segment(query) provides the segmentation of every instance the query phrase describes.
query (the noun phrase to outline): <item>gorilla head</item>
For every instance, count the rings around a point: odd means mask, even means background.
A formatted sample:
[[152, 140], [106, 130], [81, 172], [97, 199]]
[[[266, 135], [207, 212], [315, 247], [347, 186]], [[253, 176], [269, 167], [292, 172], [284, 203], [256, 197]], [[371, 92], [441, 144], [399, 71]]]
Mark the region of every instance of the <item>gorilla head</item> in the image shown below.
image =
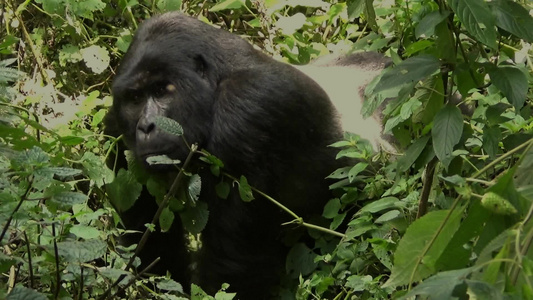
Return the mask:
[[[303, 217], [319, 213], [330, 195], [325, 177], [343, 164], [335, 159], [337, 149], [326, 147], [343, 136], [336, 111], [325, 92], [311, 79], [291, 66], [271, 59], [237, 36], [177, 13], [169, 13], [150, 19], [142, 24], [119, 68], [113, 86], [114, 104], [106, 119], [106, 132], [115, 136], [123, 134], [126, 147], [133, 151], [139, 160], [145, 161], [148, 156], [164, 154], [183, 161], [189, 150], [181, 138], [170, 135], [158, 127], [155, 120], [160, 116], [172, 118], [183, 126], [185, 140], [196, 144], [223, 160], [226, 171], [235, 176], [245, 175], [250, 184], [276, 199]], [[271, 288], [279, 282], [286, 251], [281, 241], [283, 233], [281, 223], [290, 219], [275, 206], [264, 199], [257, 199], [249, 203], [242, 202], [238, 192], [232, 191], [227, 199], [219, 199], [214, 191], [221, 179], [213, 177], [207, 170], [199, 169], [203, 188], [199, 199], [209, 205], [208, 223], [202, 233], [202, 247], [192, 270], [192, 280], [209, 292], [215, 292], [223, 282], [230, 283], [230, 289], [237, 291], [239, 299], [256, 299], [269, 298]], [[171, 271], [173, 277], [181, 281], [189, 281], [187, 252], [179, 219], [175, 220], [171, 231], [167, 233], [154, 232], [140, 256], [145, 264], [157, 257], [162, 257], [157, 272]], [[132, 229], [142, 230], [145, 223], [150, 222], [157, 205], [147, 193], [143, 193], [134, 206], [122, 215], [125, 224]]]

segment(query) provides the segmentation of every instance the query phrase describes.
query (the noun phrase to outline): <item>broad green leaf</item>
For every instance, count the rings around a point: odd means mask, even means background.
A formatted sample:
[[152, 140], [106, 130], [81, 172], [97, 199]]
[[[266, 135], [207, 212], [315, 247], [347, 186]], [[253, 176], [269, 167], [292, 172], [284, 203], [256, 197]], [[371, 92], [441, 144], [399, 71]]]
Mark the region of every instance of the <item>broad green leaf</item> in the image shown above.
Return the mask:
[[472, 255], [473, 247], [465, 247], [470, 241], [478, 236], [485, 224], [491, 217], [491, 215], [489, 211], [482, 207], [480, 201], [474, 201], [470, 206], [467, 214], [460, 227], [454, 235], [452, 239], [446, 247], [441, 256], [437, 261], [437, 265], [440, 270], [450, 270], [462, 268], [467, 266]]
[[499, 148], [499, 143], [502, 139], [502, 136], [501, 131], [499, 127], [492, 127], [486, 126], [483, 130], [483, 148], [489, 156], [491, 158], [495, 158]]
[[154, 155], [146, 158], [146, 162], [150, 165], [177, 165], [181, 163], [181, 161], [177, 159], [172, 159], [166, 155]]
[[183, 293], [183, 288], [181, 284], [171, 279], [164, 279], [157, 283], [157, 287], [160, 289], [170, 291], [176, 291], [182, 293]]
[[81, 163], [84, 168], [84, 172], [91, 180], [95, 182], [96, 186], [100, 187], [107, 183], [112, 183], [114, 176], [113, 171], [108, 168], [105, 164], [100, 157], [96, 156], [93, 152], [88, 151], [83, 154], [82, 160], [81, 158]]
[[501, 28], [530, 43], [533, 43], [533, 17], [529, 14], [528, 10], [518, 3], [516, 2], [506, 0], [490, 1], [489, 4], [496, 19], [496, 25]]
[[192, 234], [199, 234], [205, 227], [207, 223], [209, 215], [208, 207], [205, 202], [199, 201], [194, 207], [190, 206], [183, 211], [179, 213], [182, 220], [183, 225], [187, 231], [188, 231]]
[[351, 20], [358, 18], [363, 11], [365, 6], [365, 0], [347, 0], [346, 3], [347, 3], [348, 17]]
[[487, 282], [470, 280], [466, 280], [468, 288], [467, 294], [474, 299], [482, 299], [499, 300], [503, 300], [504, 298], [500, 291], [493, 285]]
[[348, 173], [348, 176], [350, 183], [354, 181], [357, 175], [365, 170], [368, 165], [368, 163], [360, 162], [353, 167], [352, 167]]
[[208, 10], [211, 12], [215, 12], [230, 9], [235, 9], [233, 10], [239, 9], [242, 7], [246, 6], [245, 1], [243, 0], [222, 0], [224, 1], [220, 1], [215, 5]]
[[526, 75], [516, 67], [508, 66], [500, 66], [488, 71], [493, 84], [506, 96], [509, 101], [515, 108], [518, 112], [523, 106], [526, 98], [526, 94], [528, 89], [528, 81]]
[[46, 300], [48, 299], [46, 295], [42, 294], [35, 290], [21, 286], [22, 285], [18, 285], [13, 288], [13, 289], [5, 299], [8, 300]]
[[59, 204], [64, 206], [71, 207], [72, 205], [85, 203], [88, 199], [88, 196], [84, 194], [76, 192], [62, 192], [52, 196], [51, 200]]
[[238, 186], [240, 196], [243, 202], [250, 202], [255, 199], [254, 198], [253, 193], [251, 187], [248, 183], [246, 177], [242, 176], [241, 177]]
[[374, 5], [373, 4], [374, 0], [365, 0], [364, 12], [365, 18], [365, 19], [370, 27], [371, 28], [376, 32], [377, 32], [379, 28], [377, 22], [376, 13], [374, 9]]
[[428, 37], [432, 36], [435, 32], [435, 27], [443, 21], [449, 16], [450, 12], [445, 10], [446, 11], [434, 11], [428, 14], [420, 21], [415, 30], [415, 37], [420, 38], [421, 36]]
[[87, 240], [89, 239], [98, 238], [100, 234], [100, 232], [97, 228], [89, 226], [77, 224], [75, 225], [74, 225], [70, 228], [69, 232], [75, 235], [80, 238]]
[[77, 176], [82, 174], [82, 171], [78, 169], [75, 169], [67, 167], [54, 167], [50, 168], [46, 168], [55, 174], [57, 176], [61, 178], [69, 177], [73, 176]]
[[183, 130], [181, 125], [176, 121], [167, 117], [159, 116], [155, 118], [155, 125], [162, 130], [168, 133], [176, 136], [180, 136], [183, 135]]
[[290, 277], [295, 278], [302, 275], [304, 276], [309, 274], [315, 269], [317, 264], [315, 261], [316, 254], [311, 250], [303, 243], [299, 243], [293, 246], [287, 255], [286, 264], [286, 270]]
[[[394, 287], [419, 281], [433, 274], [436, 270], [435, 263], [442, 253], [459, 225], [461, 210], [458, 210], [452, 214], [440, 232], [436, 232], [451, 212], [448, 210], [442, 210], [438, 211], [433, 211], [412, 223], [408, 228], [405, 234], [400, 241], [394, 256], [394, 265], [389, 279], [382, 287]], [[421, 257], [429, 242], [438, 234], [432, 246], [423, 258]]]
[[363, 276], [361, 275], [352, 275], [347, 278], [346, 282], [346, 286], [354, 291], [359, 291], [357, 292], [363, 291], [369, 288], [372, 284], [373, 280], [372, 281], [372, 276], [368, 275]]
[[357, 215], [361, 215], [361, 214], [366, 212], [373, 213], [379, 212], [386, 209], [395, 208], [395, 204], [400, 201], [399, 200], [399, 199], [395, 197], [386, 197], [379, 200], [370, 202], [370, 203], [366, 205], [360, 210], [355, 214]]
[[231, 189], [230, 184], [224, 181], [220, 181], [215, 187], [216, 192], [217, 196], [221, 198], [222, 199], [227, 199], [228, 196], [230, 192]]
[[421, 55], [419, 56], [412, 57], [402, 62], [395, 67], [386, 71], [380, 79], [373, 91], [375, 93], [386, 90], [406, 84], [415, 83], [431, 75], [439, 70], [440, 64], [439, 60], [433, 56], [427, 55]]
[[424, 136], [415, 141], [405, 152], [398, 160], [398, 167], [397, 167], [400, 172], [404, 172], [408, 170], [414, 163], [418, 158], [422, 152], [425, 148], [429, 140], [430, 136]]
[[447, 168], [452, 159], [453, 147], [459, 142], [461, 138], [463, 126], [463, 117], [460, 110], [456, 106], [448, 105], [438, 112], [435, 118], [432, 130], [433, 147], [436, 155], [443, 164]]
[[379, 217], [374, 221], [376, 224], [380, 224], [385, 223], [391, 220], [395, 219], [401, 215], [401, 212], [397, 210], [392, 210], [385, 213]]
[[170, 207], [165, 207], [162, 212], [159, 218], [159, 223], [162, 232], [168, 232], [170, 229], [173, 223], [175, 216], [173, 212], [168, 208]]
[[[58, 251], [59, 255], [69, 262], [82, 263], [92, 261], [96, 259], [100, 258], [105, 255], [107, 247], [107, 243], [105, 241], [97, 239], [89, 239], [91, 240], [79, 241], [69, 241], [61, 242], [57, 243]], [[53, 251], [53, 245], [48, 247]]]
[[430, 299], [435, 300], [442, 300], [455, 299], [452, 296], [454, 289], [458, 286], [464, 283], [467, 276], [474, 271], [473, 268], [466, 268], [457, 270], [441, 272], [425, 280], [414, 288], [400, 299], [414, 299], [416, 295], [425, 295], [430, 296]]
[[322, 216], [327, 219], [331, 219], [337, 216], [341, 207], [340, 199], [336, 198], [329, 200], [327, 204], [324, 207], [323, 213]]
[[110, 200], [119, 212], [125, 211], [132, 207], [141, 194], [142, 189], [142, 185], [136, 181], [133, 175], [129, 172], [123, 169], [120, 169], [114, 181], [106, 186], [107, 191]]
[[495, 19], [491, 12], [487, 3], [483, 0], [470, 0], [466, 1], [462, 0], [448, 0], [449, 5], [453, 10], [468, 32], [471, 34], [481, 42], [494, 49], [497, 49], [496, 40]]

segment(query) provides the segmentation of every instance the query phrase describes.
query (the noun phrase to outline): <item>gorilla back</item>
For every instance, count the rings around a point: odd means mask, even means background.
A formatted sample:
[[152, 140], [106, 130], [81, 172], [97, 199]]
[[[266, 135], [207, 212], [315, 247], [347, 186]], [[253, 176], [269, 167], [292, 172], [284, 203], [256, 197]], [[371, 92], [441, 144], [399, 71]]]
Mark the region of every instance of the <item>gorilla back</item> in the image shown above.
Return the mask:
[[[342, 138], [342, 131], [334, 108], [324, 91], [312, 80], [291, 66], [274, 60], [256, 50], [247, 42], [239, 37], [178, 13], [169, 13], [147, 20], [142, 24], [120, 66], [113, 84], [114, 105], [106, 118], [106, 132], [115, 136], [123, 134], [126, 147], [132, 150], [138, 160], [145, 162], [148, 157], [163, 154], [183, 162], [189, 151], [182, 138], [168, 134], [157, 126], [155, 120], [159, 116], [171, 118], [183, 125], [185, 141], [196, 143], [223, 161], [227, 172], [237, 177], [244, 174], [251, 185], [268, 194], [303, 217], [319, 213], [330, 195], [325, 177], [340, 166], [335, 159], [336, 150], [326, 146]], [[281, 241], [283, 233], [281, 223], [291, 219], [278, 208], [261, 197], [247, 204], [241, 200], [238, 192], [232, 190], [227, 199], [216, 198], [215, 186], [221, 179], [213, 176], [201, 168], [202, 188], [200, 199], [209, 205], [208, 223], [202, 233], [202, 246], [193, 268], [188, 268], [188, 258], [183, 230], [176, 219], [169, 233], [153, 233], [140, 256], [145, 265], [157, 257], [162, 257], [156, 272], [170, 271], [174, 278], [186, 284], [189, 278], [210, 293], [217, 291], [224, 282], [230, 283], [230, 290], [238, 292], [238, 299], [254, 299], [269, 298], [270, 290], [278, 284], [287, 251]], [[131, 229], [144, 230], [143, 224], [150, 222], [158, 205], [144, 192], [132, 208], [122, 214], [123, 221]], [[140, 235], [133, 238], [128, 242], [137, 242]], [[167, 172], [163, 169], [152, 169], [153, 172]]]

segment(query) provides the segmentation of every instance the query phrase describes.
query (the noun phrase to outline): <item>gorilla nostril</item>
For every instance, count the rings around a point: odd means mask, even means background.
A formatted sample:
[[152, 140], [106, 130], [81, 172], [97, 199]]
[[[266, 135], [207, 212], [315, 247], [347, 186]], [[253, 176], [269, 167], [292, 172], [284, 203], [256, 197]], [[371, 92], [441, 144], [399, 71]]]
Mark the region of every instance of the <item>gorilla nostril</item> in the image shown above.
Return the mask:
[[149, 134], [150, 132], [154, 131], [155, 127], [155, 123], [151, 122], [144, 122], [141, 120], [138, 124], [137, 129], [145, 134]]

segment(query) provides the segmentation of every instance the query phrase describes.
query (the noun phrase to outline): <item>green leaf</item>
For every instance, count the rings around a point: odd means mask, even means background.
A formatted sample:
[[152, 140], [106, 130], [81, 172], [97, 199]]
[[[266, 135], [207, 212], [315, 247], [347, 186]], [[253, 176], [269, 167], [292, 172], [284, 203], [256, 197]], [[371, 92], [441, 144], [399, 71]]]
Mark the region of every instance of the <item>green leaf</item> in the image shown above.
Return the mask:
[[497, 127], [492, 127], [486, 126], [483, 130], [483, 148], [489, 156], [491, 158], [495, 158], [499, 148], [499, 143], [502, 139], [502, 137], [501, 130]]
[[87, 240], [89, 239], [98, 238], [100, 233], [100, 232], [97, 228], [89, 226], [76, 224], [77, 225], [73, 225], [70, 229], [69, 232], [75, 235], [80, 238]]
[[[434, 273], [436, 269], [435, 264], [438, 258], [442, 255], [443, 251], [457, 229], [459, 225], [462, 210], [457, 210], [448, 218], [449, 210], [431, 211], [430, 212], [410, 225], [399, 243], [396, 251], [394, 254], [394, 265], [389, 280], [381, 287], [394, 287], [419, 281]], [[428, 245], [437, 234], [438, 234], [427, 254], [424, 251]], [[442, 223], [447, 221], [440, 232], [437, 232]], [[425, 254], [423, 258], [421, 256]]]
[[146, 158], [146, 162], [150, 165], [177, 165], [181, 163], [181, 161], [177, 159], [172, 159], [166, 155], [153, 155], [155, 156], [150, 156]]
[[168, 133], [176, 136], [180, 136], [183, 135], [183, 130], [181, 125], [176, 121], [172, 119], [165, 117], [161, 116], [157, 116], [155, 120], [155, 125], [162, 130]]
[[142, 189], [142, 185], [138, 183], [132, 174], [124, 169], [120, 169], [115, 179], [112, 183], [106, 185], [108, 195], [110, 200], [119, 212], [125, 211], [132, 207], [141, 194]]
[[362, 276], [360, 275], [352, 275], [347, 278], [346, 282], [346, 286], [354, 291], [358, 292], [366, 290], [371, 286], [372, 286], [372, 277], [369, 275]]
[[533, 17], [529, 14], [528, 10], [518, 3], [506, 0], [501, 0], [497, 1], [488, 2], [496, 19], [496, 25], [501, 28], [530, 43], [533, 42], [533, 25]]
[[251, 187], [248, 183], [246, 177], [242, 176], [241, 177], [238, 185], [239, 191], [240, 196], [243, 202], [250, 202], [255, 199], [254, 198], [253, 193]]
[[180, 293], [183, 293], [183, 288], [181, 284], [171, 279], [164, 279], [157, 283], [157, 287], [160, 289], [170, 291], [176, 291]]
[[356, 215], [360, 215], [366, 212], [373, 213], [392, 208], [394, 208], [396, 203], [399, 202], [399, 199], [395, 197], [386, 197], [379, 200], [371, 202], [363, 207], [363, 208], [356, 213]]
[[168, 208], [170, 207], [165, 207], [162, 211], [160, 216], [159, 219], [159, 223], [162, 232], [168, 232], [170, 229], [173, 223], [175, 216], [173, 212]]
[[57, 176], [61, 178], [69, 177], [73, 176], [77, 176], [82, 174], [82, 171], [78, 169], [75, 169], [67, 167], [53, 167], [51, 168], [46, 168], [46, 169], [51, 171], [52, 172]]
[[287, 255], [286, 264], [286, 270], [288, 275], [292, 278], [298, 278], [298, 276], [302, 275], [304, 276], [309, 274], [316, 268], [317, 264], [315, 261], [316, 254], [311, 250], [303, 243], [299, 243], [293, 246]]
[[354, 180], [358, 174], [365, 170], [368, 165], [368, 163], [360, 162], [353, 167], [352, 167], [348, 173], [348, 176], [350, 183], [354, 181]]
[[85, 174], [93, 181], [94, 181], [97, 187], [100, 187], [107, 183], [111, 183], [114, 179], [114, 175], [113, 173], [98, 156], [91, 152], [85, 152], [81, 160], [81, 163], [84, 168]]
[[341, 207], [340, 199], [336, 198], [329, 200], [327, 204], [325, 205], [322, 216], [327, 219], [331, 219], [337, 216]]
[[463, 283], [468, 275], [473, 272], [473, 267], [464, 269], [442, 272], [431, 277], [425, 280], [414, 288], [400, 299], [410, 299], [415, 298], [416, 295], [425, 295], [430, 296], [430, 299], [435, 300], [444, 300], [453, 299], [452, 295], [455, 288]]
[[509, 66], [501, 66], [489, 70], [489, 74], [493, 84], [505, 95], [511, 104], [515, 107], [516, 111], [519, 111], [523, 106], [525, 101], [528, 88], [528, 81], [526, 75], [522, 71], [515, 67]]
[[466, 280], [468, 288], [468, 295], [475, 299], [484, 299], [499, 300], [503, 300], [504, 298], [500, 291], [494, 287], [495, 286], [483, 281]]
[[363, 11], [365, 6], [365, 0], [348, 0], [346, 1], [347, 5], [348, 17], [351, 20], [358, 18]]
[[379, 217], [373, 222], [377, 224], [382, 224], [394, 219], [395, 219], [401, 215], [401, 212], [397, 210], [392, 210], [385, 213]]
[[397, 169], [401, 172], [407, 171], [414, 163], [418, 158], [422, 152], [425, 148], [429, 140], [430, 136], [424, 136], [415, 141], [398, 160], [398, 165]]
[[[100, 258], [105, 255], [107, 248], [107, 244], [105, 241], [97, 239], [92, 239], [84, 241], [70, 241], [60, 242], [57, 244], [58, 250], [59, 255], [69, 262], [82, 263], [92, 261], [96, 259]], [[52, 252], [53, 250], [53, 246], [48, 246]]]
[[421, 55], [419, 56], [412, 57], [402, 62], [395, 67], [386, 71], [377, 84], [373, 91], [375, 93], [410, 83], [415, 83], [431, 75], [439, 70], [440, 64], [438, 59], [429, 55]]
[[182, 0], [161, 0], [157, 1], [157, 7], [161, 12], [178, 11], [180, 10], [182, 2]]
[[205, 227], [207, 223], [209, 215], [208, 207], [206, 203], [200, 201], [193, 207], [189, 206], [183, 211], [179, 213], [182, 220], [183, 225], [187, 231], [188, 231], [192, 234], [199, 234]]
[[215, 187], [216, 192], [217, 196], [221, 198], [222, 199], [227, 199], [228, 196], [230, 192], [231, 188], [230, 189], [230, 184], [224, 181], [220, 181]]
[[188, 187], [188, 191], [190, 199], [195, 203], [197, 202], [201, 191], [202, 183], [200, 176], [197, 174], [193, 174], [195, 175], [192, 175], [189, 181]]
[[495, 19], [491, 12], [487, 3], [483, 0], [470, 0], [466, 1], [462, 0], [448, 0], [449, 5], [453, 10], [468, 32], [474, 36], [477, 40], [494, 49], [497, 49], [496, 40]]
[[460, 141], [463, 127], [463, 117], [460, 110], [455, 106], [449, 105], [440, 110], [435, 117], [434, 124], [432, 130], [433, 148], [436, 155], [446, 168], [447, 168], [452, 159], [452, 154], [454, 146]]
[[88, 199], [88, 196], [84, 194], [76, 192], [62, 192], [52, 196], [51, 200], [59, 204], [70, 208], [72, 205], [85, 203]]
[[435, 32], [435, 27], [443, 21], [449, 16], [450, 12], [445, 10], [446, 11], [434, 11], [428, 14], [420, 21], [415, 30], [415, 35], [417, 38], [424, 37], [428, 37], [432, 36]]
[[40, 293], [35, 290], [31, 289], [18, 285], [13, 288], [13, 289], [6, 298], [6, 300], [45, 300], [49, 299], [45, 295]]
[[224, 1], [220, 1], [215, 5], [208, 10], [211, 12], [215, 12], [225, 10], [232, 9], [236, 10], [246, 6], [245, 1], [243, 0], [222, 0]]

